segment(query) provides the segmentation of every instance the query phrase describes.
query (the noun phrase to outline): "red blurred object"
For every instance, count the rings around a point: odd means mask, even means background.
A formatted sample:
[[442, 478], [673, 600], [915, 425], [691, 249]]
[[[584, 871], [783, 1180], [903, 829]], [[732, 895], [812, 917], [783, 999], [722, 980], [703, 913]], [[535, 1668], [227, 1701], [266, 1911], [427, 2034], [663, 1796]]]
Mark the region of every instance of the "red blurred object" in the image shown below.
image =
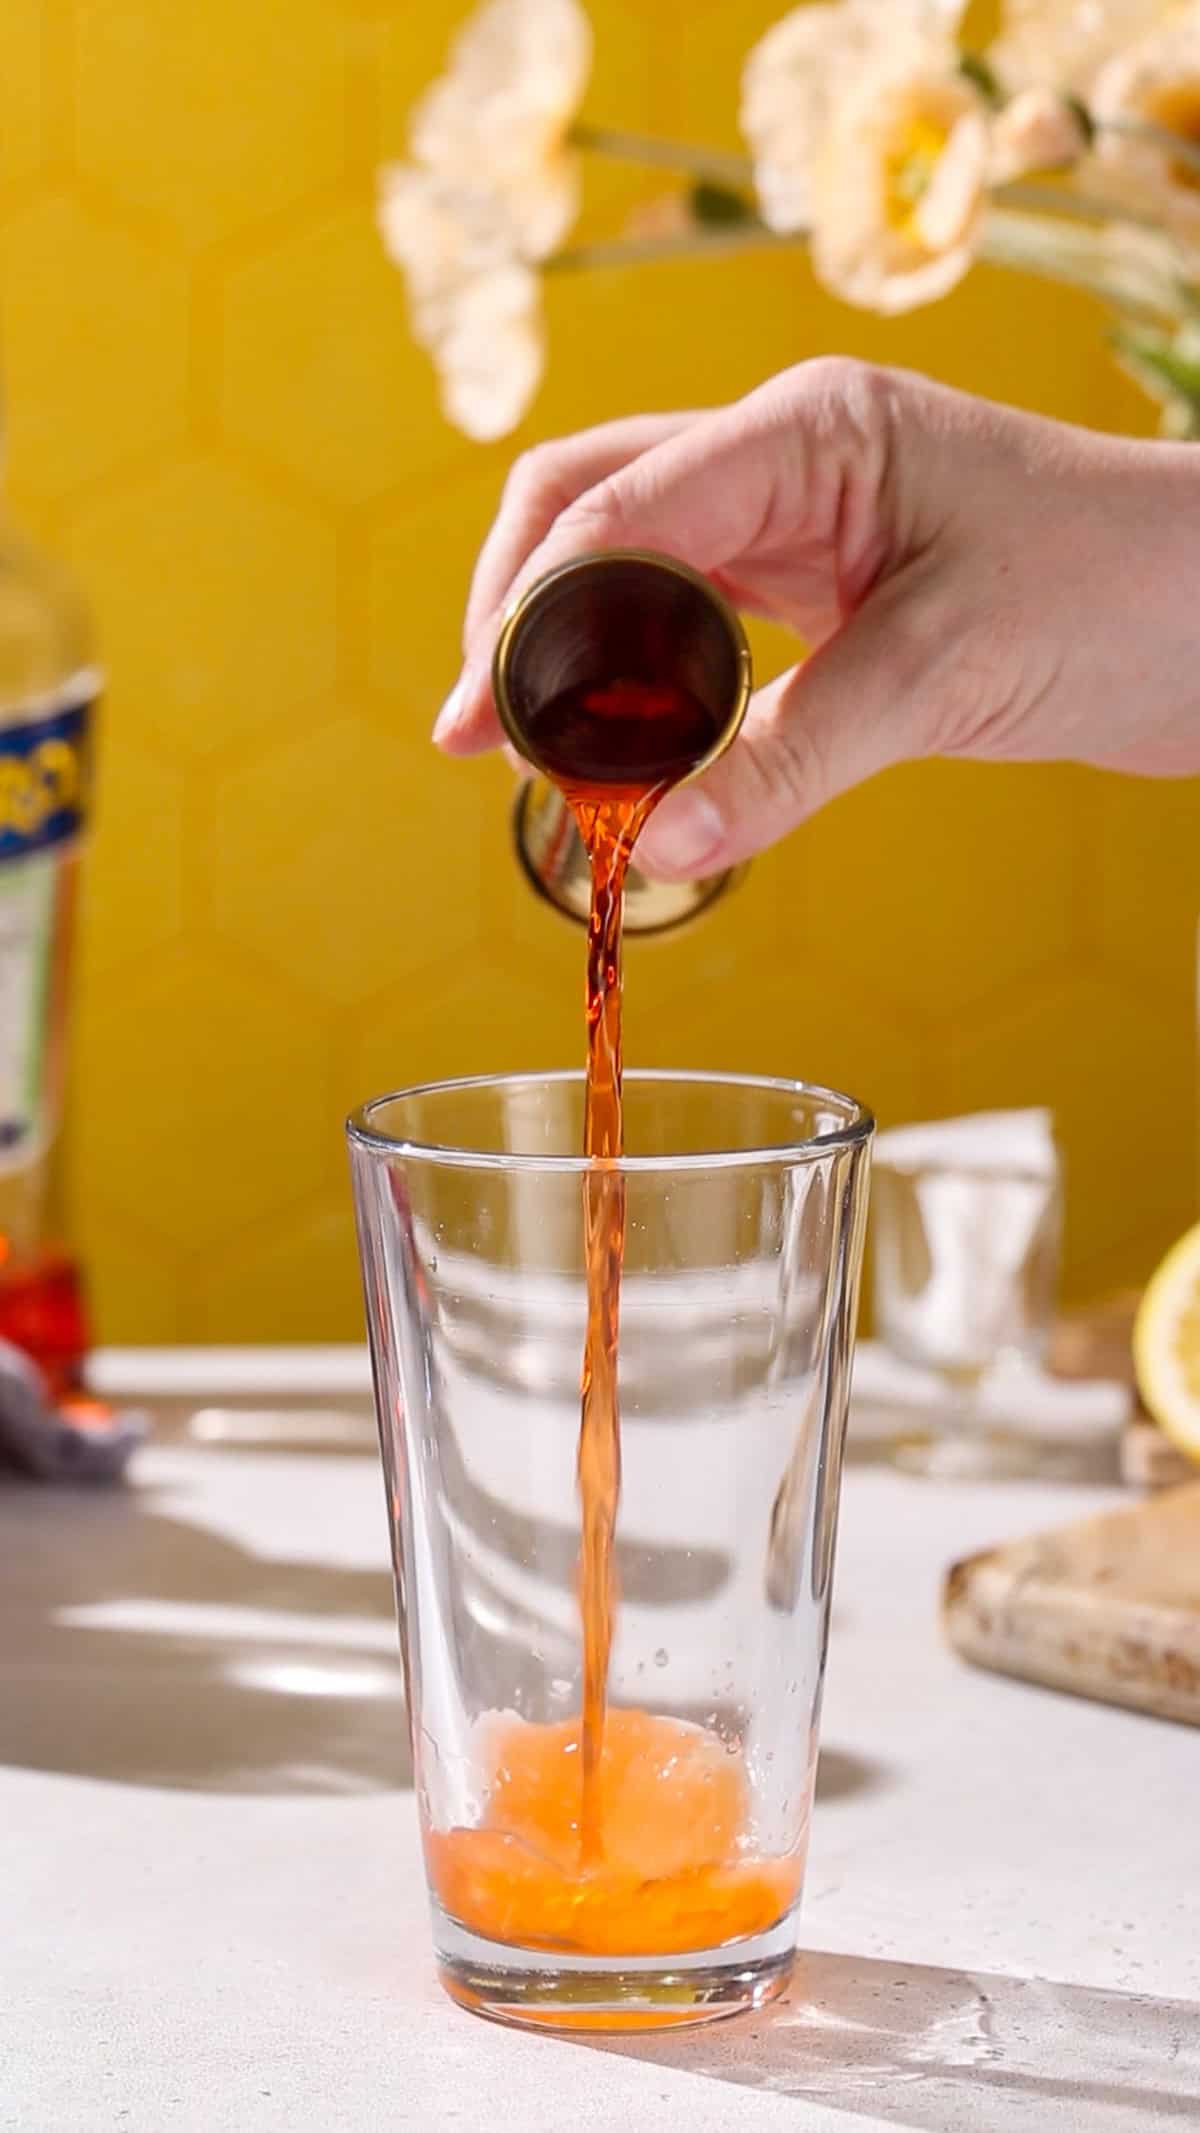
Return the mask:
[[60, 1401], [81, 1388], [84, 1360], [90, 1344], [90, 1330], [79, 1264], [65, 1255], [53, 1255], [30, 1267], [6, 1269], [0, 1264], [0, 1339], [11, 1343], [33, 1358], [45, 1375], [50, 1394]]

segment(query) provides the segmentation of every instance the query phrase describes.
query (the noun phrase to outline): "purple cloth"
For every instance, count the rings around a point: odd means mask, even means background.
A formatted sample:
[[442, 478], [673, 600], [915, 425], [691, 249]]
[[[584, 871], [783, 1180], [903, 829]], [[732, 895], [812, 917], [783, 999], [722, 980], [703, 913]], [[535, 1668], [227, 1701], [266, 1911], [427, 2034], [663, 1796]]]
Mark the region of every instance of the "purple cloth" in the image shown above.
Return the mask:
[[148, 1434], [148, 1420], [138, 1412], [114, 1411], [107, 1427], [83, 1426], [49, 1399], [45, 1382], [35, 1363], [13, 1344], [0, 1341], [0, 1466], [8, 1466], [46, 1481], [108, 1482], [121, 1478], [132, 1453]]

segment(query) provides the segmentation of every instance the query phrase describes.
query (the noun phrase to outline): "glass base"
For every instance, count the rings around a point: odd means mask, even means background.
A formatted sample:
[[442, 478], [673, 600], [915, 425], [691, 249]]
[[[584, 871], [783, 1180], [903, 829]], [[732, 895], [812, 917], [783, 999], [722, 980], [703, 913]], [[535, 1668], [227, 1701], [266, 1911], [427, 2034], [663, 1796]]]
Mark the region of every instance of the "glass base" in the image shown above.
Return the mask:
[[473, 1935], [434, 1906], [434, 1937], [441, 1983], [455, 2003], [485, 2018], [515, 2026], [569, 2031], [616, 2032], [693, 2026], [760, 2009], [786, 1989], [795, 1952], [795, 1926], [790, 1916], [765, 1933], [720, 1947], [665, 1958], [637, 1957], [603, 1959], [521, 1949]]

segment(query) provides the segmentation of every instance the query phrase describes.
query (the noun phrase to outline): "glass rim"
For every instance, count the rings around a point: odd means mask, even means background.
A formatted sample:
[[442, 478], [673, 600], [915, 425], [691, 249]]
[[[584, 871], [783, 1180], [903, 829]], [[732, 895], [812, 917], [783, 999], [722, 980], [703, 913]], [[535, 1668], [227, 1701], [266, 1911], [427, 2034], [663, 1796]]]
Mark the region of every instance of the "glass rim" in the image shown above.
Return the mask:
[[[875, 1130], [875, 1116], [857, 1098], [824, 1085], [781, 1077], [720, 1071], [633, 1068], [626, 1071], [623, 1084], [679, 1084], [751, 1090], [825, 1104], [848, 1112], [845, 1124], [791, 1141], [743, 1149], [722, 1147], [676, 1154], [628, 1155], [608, 1160], [605, 1166], [632, 1175], [757, 1168], [816, 1161], [839, 1150], [867, 1146]], [[429, 1080], [377, 1096], [354, 1108], [344, 1126], [351, 1146], [379, 1155], [471, 1170], [585, 1175], [599, 1160], [580, 1154], [511, 1153], [465, 1147], [385, 1133], [371, 1124], [372, 1115], [388, 1105], [406, 1099], [526, 1085], [584, 1084], [584, 1070], [513, 1071]]]

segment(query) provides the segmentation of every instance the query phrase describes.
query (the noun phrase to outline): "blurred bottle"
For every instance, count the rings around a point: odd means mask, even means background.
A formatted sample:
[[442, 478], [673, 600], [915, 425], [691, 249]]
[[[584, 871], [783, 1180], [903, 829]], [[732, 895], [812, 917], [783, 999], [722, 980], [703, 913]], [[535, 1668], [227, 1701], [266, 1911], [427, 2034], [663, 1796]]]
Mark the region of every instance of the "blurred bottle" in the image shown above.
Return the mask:
[[78, 907], [81, 849], [90, 788], [93, 707], [99, 689], [85, 612], [66, 575], [36, 552], [4, 518], [0, 518], [0, 1339], [13, 1342], [37, 1360], [60, 1398], [77, 1386], [89, 1336], [79, 1267], [63, 1246], [60, 1155], [71, 957]]

